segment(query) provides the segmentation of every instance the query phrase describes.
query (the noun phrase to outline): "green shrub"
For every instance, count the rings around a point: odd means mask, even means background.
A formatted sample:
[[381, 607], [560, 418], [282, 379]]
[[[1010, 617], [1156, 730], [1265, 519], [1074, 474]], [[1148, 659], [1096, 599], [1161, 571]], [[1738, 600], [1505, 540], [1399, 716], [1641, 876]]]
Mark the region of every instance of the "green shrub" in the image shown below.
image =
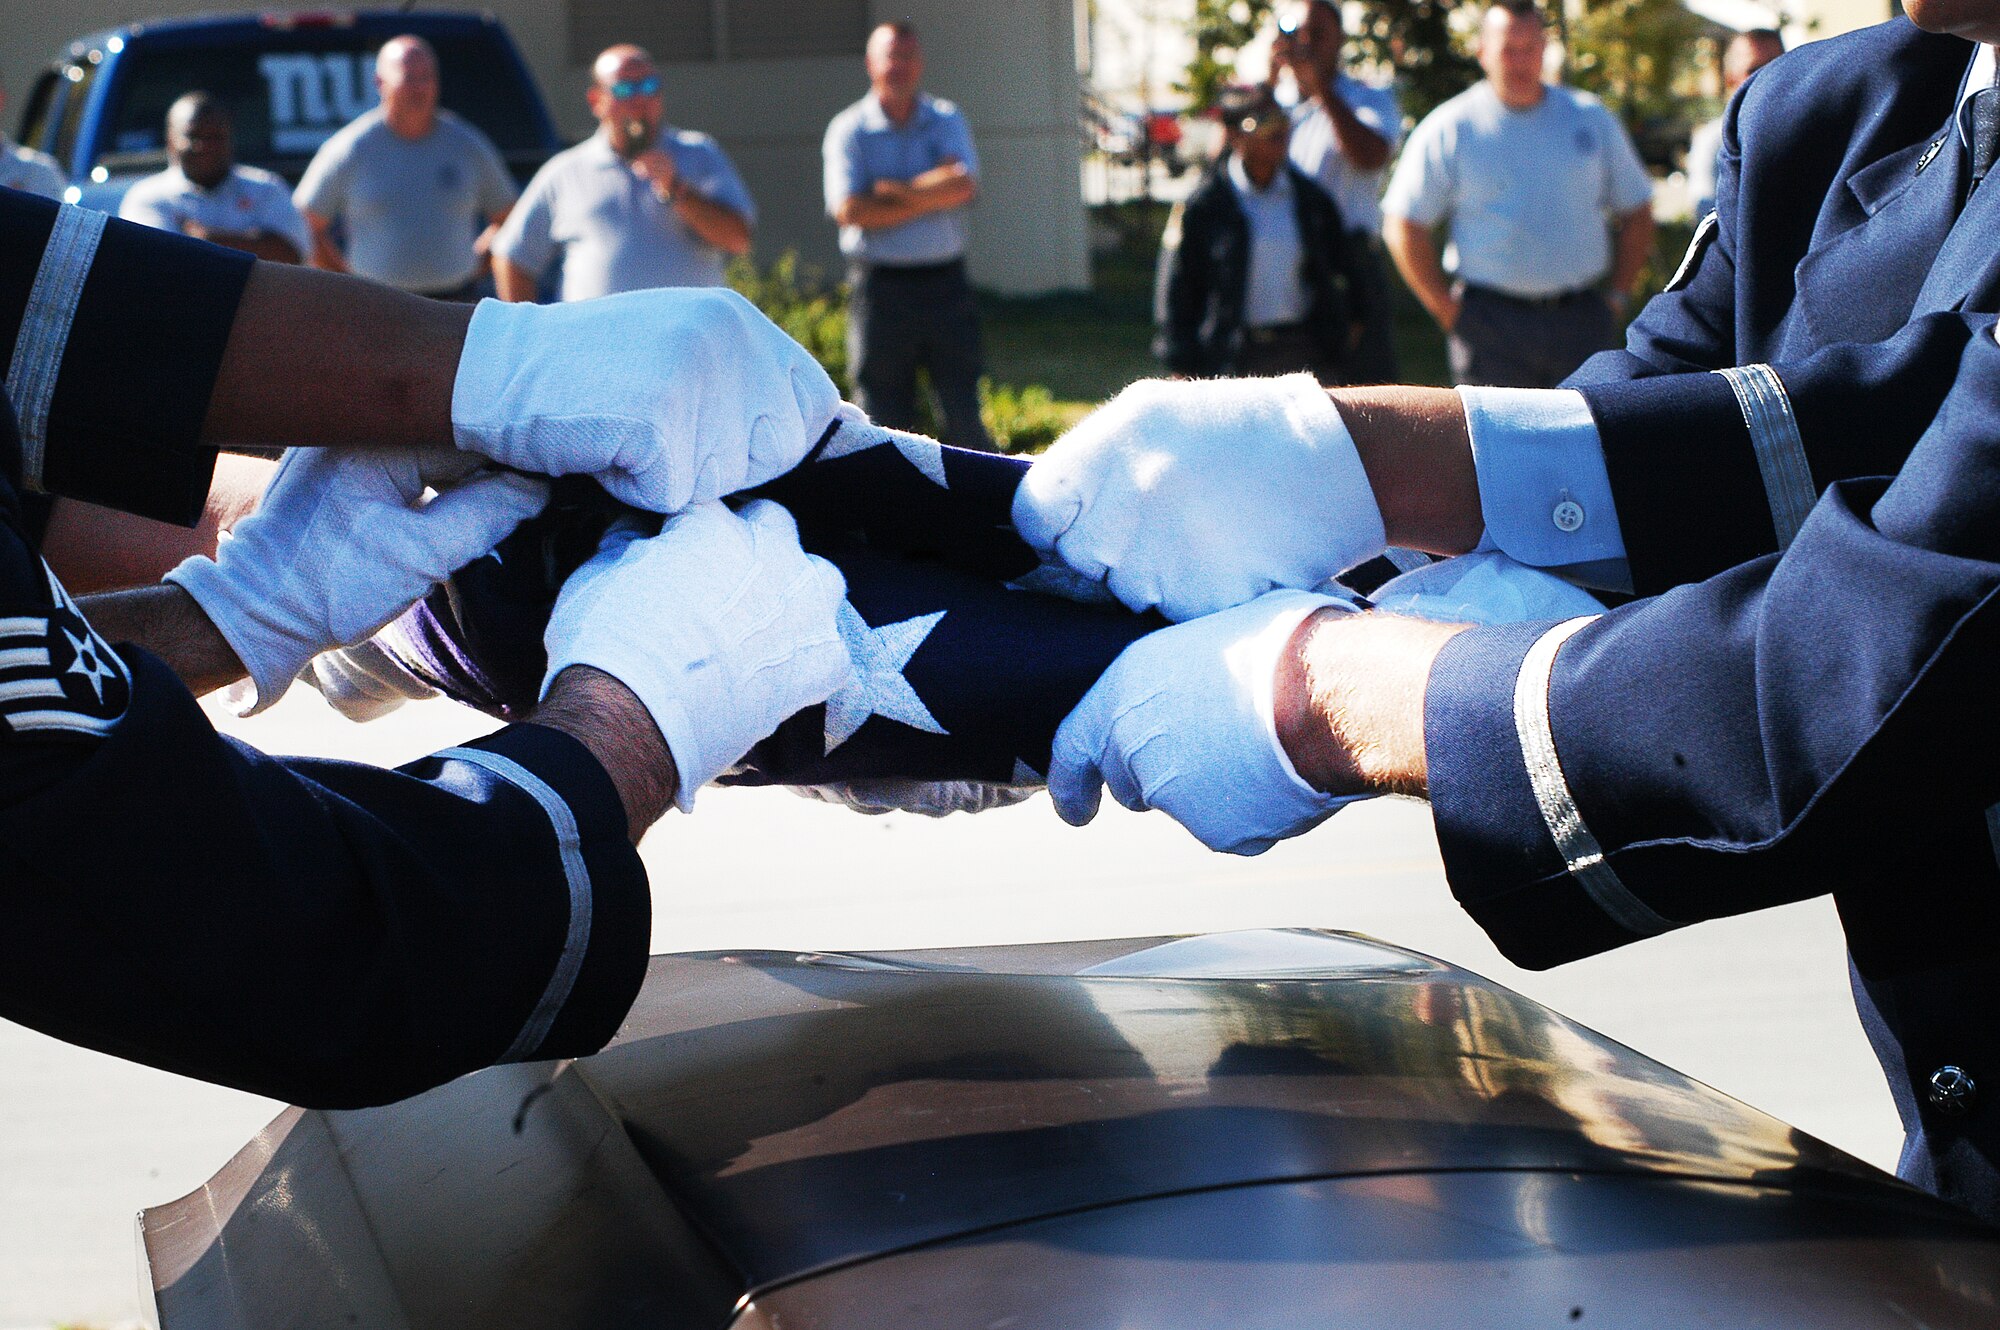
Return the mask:
[[1085, 404], [1058, 403], [1046, 387], [1034, 384], [1019, 388], [982, 378], [980, 385], [982, 419], [996, 446], [1003, 453], [1039, 452], [1046, 447], [1088, 409]]
[[749, 258], [738, 258], [729, 265], [725, 280], [816, 357], [845, 396], [851, 395], [848, 373], [846, 343], [848, 288], [844, 283], [829, 283], [816, 267], [801, 264], [796, 252], [787, 251], [763, 271]]

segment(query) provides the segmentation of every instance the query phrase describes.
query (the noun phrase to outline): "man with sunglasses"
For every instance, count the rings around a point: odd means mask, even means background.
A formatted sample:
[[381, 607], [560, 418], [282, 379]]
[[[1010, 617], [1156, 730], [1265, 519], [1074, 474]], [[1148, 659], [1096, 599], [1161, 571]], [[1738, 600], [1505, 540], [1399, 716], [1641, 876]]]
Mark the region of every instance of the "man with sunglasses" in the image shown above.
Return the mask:
[[1228, 88], [1218, 102], [1228, 149], [1170, 219], [1161, 247], [1155, 350], [1171, 373], [1181, 376], [1276, 375], [1307, 371], [1326, 383], [1338, 383], [1341, 363], [1359, 342], [1365, 294], [1356, 254], [1347, 241], [1340, 211], [1330, 196], [1287, 159], [1292, 123], [1266, 86]]
[[664, 125], [660, 75], [649, 53], [634, 45], [616, 45], [596, 58], [588, 101], [600, 129], [590, 139], [551, 158], [535, 176], [495, 240], [495, 281], [502, 300], [534, 300], [544, 272], [559, 252], [562, 260], [559, 296], [566, 302], [639, 289], [722, 285], [727, 261], [748, 251], [756, 207], [734, 166], [712, 136]]

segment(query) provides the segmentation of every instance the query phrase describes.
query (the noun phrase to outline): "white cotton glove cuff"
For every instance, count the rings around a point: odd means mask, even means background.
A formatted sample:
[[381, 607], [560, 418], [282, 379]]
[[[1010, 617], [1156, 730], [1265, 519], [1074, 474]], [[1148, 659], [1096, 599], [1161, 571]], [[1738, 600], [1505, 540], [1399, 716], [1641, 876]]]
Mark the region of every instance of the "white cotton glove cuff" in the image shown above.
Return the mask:
[[1274, 713], [1275, 672], [1281, 656], [1303, 618], [1323, 608], [1353, 609], [1348, 601], [1290, 590], [1269, 594], [1249, 604], [1150, 635], [1127, 648], [1058, 730], [1049, 784], [1058, 812], [1074, 825], [1089, 821], [1097, 809], [1100, 783], [1126, 808], [1165, 810], [1211, 849], [1253, 855], [1314, 825], [1353, 800], [1316, 791], [1300, 777], [1279, 740]]
[[800, 462], [833, 419], [839, 392], [812, 356], [741, 296], [726, 288], [644, 290], [557, 306], [483, 300], [474, 311], [455, 377], [452, 401], [453, 436], [459, 448], [531, 474], [594, 476], [615, 499], [663, 514], [764, 483]]
[[678, 807], [691, 812], [696, 793], [795, 712], [823, 701], [846, 682], [853, 668], [837, 630], [836, 609], [845, 596], [844, 578], [830, 563], [801, 551], [792, 517], [776, 503], [757, 501], [735, 515], [719, 503], [700, 504], [669, 520], [658, 536], [645, 539], [629, 528], [614, 528], [598, 552], [565, 583], [545, 635], [550, 660], [542, 692], [570, 665], [589, 665], [615, 677], [640, 699], [667, 743], [679, 771]]
[[1276, 588], [1310, 588], [1382, 552], [1387, 543], [1382, 514], [1350, 433], [1325, 389], [1305, 373], [1276, 378], [1176, 382], [1157, 380], [1134, 384], [1059, 440], [1029, 471], [1015, 497], [1012, 518], [1023, 539], [1049, 559], [1104, 582], [1119, 600], [1137, 611], [1157, 607], [1172, 620], [1184, 621], [1243, 603]]
[[[546, 502], [547, 486], [537, 479], [496, 472], [467, 474], [477, 463], [448, 449], [401, 450], [295, 449], [285, 455], [258, 508], [222, 541], [214, 558], [192, 557], [164, 577], [190, 594], [237, 655], [256, 691], [240, 714], [253, 716], [276, 702], [316, 654], [364, 640], [464, 565], [483, 555]], [[440, 491], [426, 503], [425, 491], [434, 484]]]

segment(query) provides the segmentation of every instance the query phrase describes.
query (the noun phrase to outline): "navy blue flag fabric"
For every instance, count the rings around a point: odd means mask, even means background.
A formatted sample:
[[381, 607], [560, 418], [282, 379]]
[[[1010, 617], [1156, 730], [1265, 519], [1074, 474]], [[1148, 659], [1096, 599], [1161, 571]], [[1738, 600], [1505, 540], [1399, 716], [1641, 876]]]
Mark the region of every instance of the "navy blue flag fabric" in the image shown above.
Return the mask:
[[[797, 468], [757, 492], [792, 511], [805, 548], [839, 566], [849, 585], [840, 628], [857, 665], [854, 681], [827, 703], [796, 715], [751, 751], [731, 783], [815, 785], [882, 778], [1027, 784], [1043, 780], [1056, 727], [1126, 645], [1166, 622], [1113, 604], [1079, 602], [1040, 588], [1071, 590], [1015, 533], [1008, 515], [1027, 460], [962, 450], [844, 418]], [[518, 719], [532, 709], [546, 662], [541, 636], [563, 578], [591, 554], [609, 523], [629, 514], [588, 481], [566, 479], [546, 511], [417, 606], [379, 640], [407, 669], [448, 696], [504, 718]]]

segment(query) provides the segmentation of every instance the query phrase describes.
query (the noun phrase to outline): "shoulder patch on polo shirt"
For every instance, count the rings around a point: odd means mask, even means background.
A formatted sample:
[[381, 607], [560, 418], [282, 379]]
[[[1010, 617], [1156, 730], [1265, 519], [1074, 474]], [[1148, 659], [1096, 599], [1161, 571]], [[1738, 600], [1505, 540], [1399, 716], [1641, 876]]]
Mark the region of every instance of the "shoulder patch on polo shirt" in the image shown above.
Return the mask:
[[0, 726], [16, 736], [102, 738], [123, 715], [131, 699], [130, 675], [124, 663], [80, 613], [64, 588], [44, 564], [52, 602], [47, 614], [0, 616]]
[[1708, 247], [1713, 243], [1719, 228], [1718, 213], [1712, 209], [1702, 218], [1678, 267], [1662, 292], [1672, 292], [1682, 289], [1690, 284]]

